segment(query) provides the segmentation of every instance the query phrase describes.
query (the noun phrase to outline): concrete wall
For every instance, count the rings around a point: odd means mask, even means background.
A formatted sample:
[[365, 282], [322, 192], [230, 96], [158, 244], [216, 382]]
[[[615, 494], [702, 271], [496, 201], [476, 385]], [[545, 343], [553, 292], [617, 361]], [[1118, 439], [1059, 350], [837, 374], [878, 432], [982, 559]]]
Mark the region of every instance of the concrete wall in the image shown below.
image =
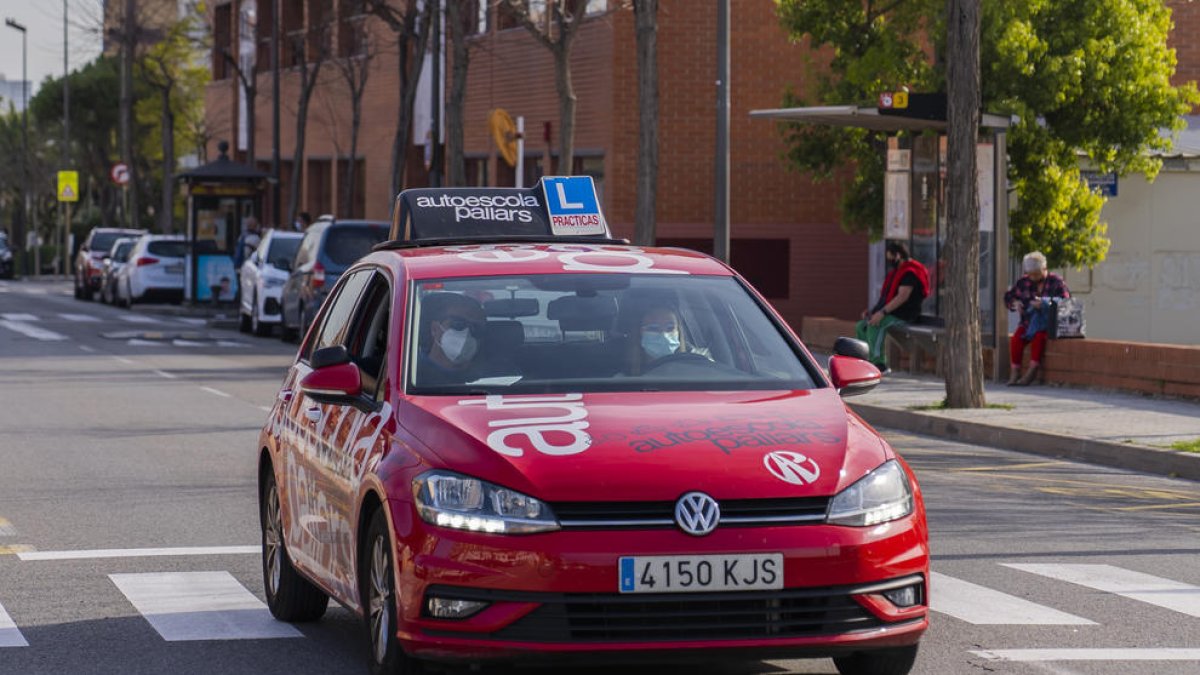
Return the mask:
[[1086, 307], [1087, 333], [1088, 338], [1155, 343], [1200, 344], [1200, 172], [1164, 171], [1150, 184], [1140, 175], [1120, 178], [1117, 196], [1109, 199], [1102, 212], [1112, 244], [1107, 259], [1092, 270], [1066, 270], [1064, 275], [1072, 294], [1084, 300]]

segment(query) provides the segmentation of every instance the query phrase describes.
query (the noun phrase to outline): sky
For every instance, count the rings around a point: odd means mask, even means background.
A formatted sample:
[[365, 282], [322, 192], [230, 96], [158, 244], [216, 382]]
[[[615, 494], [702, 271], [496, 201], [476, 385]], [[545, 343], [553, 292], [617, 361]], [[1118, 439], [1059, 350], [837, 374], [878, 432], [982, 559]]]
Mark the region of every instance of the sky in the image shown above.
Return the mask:
[[[61, 76], [63, 71], [63, 0], [0, 0], [0, 19], [13, 19], [27, 28], [28, 52], [28, 76], [31, 81], [30, 97], [47, 76]], [[99, 55], [101, 47], [100, 28], [103, 0], [66, 0], [67, 11], [68, 63], [72, 70], [79, 68]], [[22, 48], [20, 32], [0, 23], [0, 74], [10, 81], [20, 81], [22, 73]]]

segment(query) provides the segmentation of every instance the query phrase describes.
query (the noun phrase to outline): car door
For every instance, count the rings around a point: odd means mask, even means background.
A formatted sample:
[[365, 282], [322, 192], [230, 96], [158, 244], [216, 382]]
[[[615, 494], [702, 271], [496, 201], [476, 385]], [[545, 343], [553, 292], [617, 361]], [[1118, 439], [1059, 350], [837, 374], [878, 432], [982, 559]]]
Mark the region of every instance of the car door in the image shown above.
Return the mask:
[[345, 415], [340, 406], [322, 404], [301, 393], [299, 384], [312, 370], [310, 360], [313, 353], [321, 348], [344, 343], [358, 299], [372, 273], [366, 270], [350, 276], [336, 289], [336, 295], [324, 314], [319, 329], [310, 335], [302, 347], [298, 359], [289, 372], [280, 395], [284, 402], [286, 424], [291, 433], [284, 435], [282, 446], [287, 487], [284, 496], [290, 516], [286, 524], [285, 541], [294, 562], [337, 594], [346, 589], [345, 573], [338, 571], [336, 548], [343, 538], [338, 533], [349, 526], [335, 476], [341, 471], [337, 457], [331, 452], [334, 447], [333, 439]]

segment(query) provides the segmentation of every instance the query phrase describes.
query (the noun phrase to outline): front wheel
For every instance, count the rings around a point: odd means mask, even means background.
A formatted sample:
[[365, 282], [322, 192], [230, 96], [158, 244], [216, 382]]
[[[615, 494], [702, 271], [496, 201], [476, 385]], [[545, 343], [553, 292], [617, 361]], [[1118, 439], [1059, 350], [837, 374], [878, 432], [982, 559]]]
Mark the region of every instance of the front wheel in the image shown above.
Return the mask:
[[370, 650], [370, 672], [374, 675], [416, 675], [422, 671], [419, 663], [404, 653], [397, 637], [396, 600], [391, 539], [385, 513], [381, 508], [374, 513], [370, 524], [360, 560], [360, 598], [367, 630]]
[[842, 675], [907, 675], [914, 665], [919, 645], [915, 644], [911, 646], [881, 649], [865, 652], [861, 652], [843, 657], [837, 657], [833, 659], [838, 672]]
[[264, 584], [268, 606], [273, 616], [282, 621], [297, 622], [315, 621], [323, 616], [328, 606], [328, 596], [295, 570], [287, 553], [283, 535], [280, 500], [274, 474], [270, 473], [264, 488], [261, 507], [262, 553]]

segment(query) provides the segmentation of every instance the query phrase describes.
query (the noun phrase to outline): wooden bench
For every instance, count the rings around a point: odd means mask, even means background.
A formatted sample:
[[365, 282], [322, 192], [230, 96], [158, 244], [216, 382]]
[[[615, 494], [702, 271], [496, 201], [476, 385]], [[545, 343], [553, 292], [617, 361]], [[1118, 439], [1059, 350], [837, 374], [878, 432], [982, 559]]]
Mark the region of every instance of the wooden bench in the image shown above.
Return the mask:
[[920, 372], [922, 364], [926, 355], [932, 355], [935, 360], [935, 372], [941, 376], [940, 368], [939, 349], [945, 333], [944, 327], [935, 323], [919, 320], [914, 323], [901, 326], [892, 326], [886, 331], [885, 344], [890, 363], [899, 363], [899, 354], [907, 352], [909, 356], [909, 372], [915, 374]]

